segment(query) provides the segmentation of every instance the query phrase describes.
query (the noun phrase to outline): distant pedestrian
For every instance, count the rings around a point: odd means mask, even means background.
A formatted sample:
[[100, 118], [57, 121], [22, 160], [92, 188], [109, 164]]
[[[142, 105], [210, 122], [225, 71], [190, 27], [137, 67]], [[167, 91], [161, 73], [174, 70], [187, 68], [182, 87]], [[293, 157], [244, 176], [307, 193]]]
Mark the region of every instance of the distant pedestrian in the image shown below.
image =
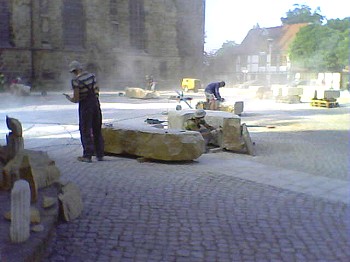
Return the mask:
[[79, 103], [79, 127], [83, 151], [83, 155], [77, 158], [80, 162], [92, 162], [92, 156], [95, 152], [98, 161], [102, 161], [104, 156], [104, 143], [101, 131], [102, 123], [102, 116], [99, 99], [99, 90], [95, 75], [86, 71], [84, 71], [82, 65], [77, 61], [72, 61], [69, 66], [70, 72], [74, 74], [74, 76], [71, 81], [73, 92], [73, 98], [67, 94], [64, 94], [68, 100], [74, 103]]
[[146, 75], [146, 79], [147, 83], [146, 90], [151, 90], [153, 92], [155, 91], [157, 83], [155, 81], [152, 75]]
[[224, 101], [224, 100], [221, 96], [219, 91], [220, 87], [224, 87], [225, 86], [225, 82], [223, 81], [219, 82], [214, 82], [209, 84], [205, 89], [205, 91], [206, 99], [209, 104], [209, 109], [212, 110], [217, 110], [219, 106], [219, 103]]

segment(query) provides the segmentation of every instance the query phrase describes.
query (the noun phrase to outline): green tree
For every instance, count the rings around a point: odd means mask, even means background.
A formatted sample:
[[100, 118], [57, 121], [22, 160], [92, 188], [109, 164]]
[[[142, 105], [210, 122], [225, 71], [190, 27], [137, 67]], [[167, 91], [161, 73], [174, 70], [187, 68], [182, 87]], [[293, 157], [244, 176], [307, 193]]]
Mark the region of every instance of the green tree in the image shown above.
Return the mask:
[[209, 54], [205, 54], [205, 75], [209, 76], [207, 75], [213, 76], [219, 74], [223, 74], [228, 73], [232, 71], [235, 65], [233, 60], [235, 48], [238, 46], [234, 41], [227, 41], [221, 45], [223, 46], [215, 52]]
[[343, 68], [348, 65], [349, 65], [349, 60], [350, 38], [350, 17], [349, 17], [342, 20], [338, 19], [334, 19], [327, 21], [327, 25], [330, 29], [335, 30], [339, 32], [339, 37], [335, 52], [336, 52], [339, 62]]
[[298, 68], [302, 68], [316, 72], [322, 72], [326, 71], [337, 72], [341, 71], [348, 64], [349, 54], [349, 38], [350, 18], [346, 18], [342, 20], [337, 19], [335, 20], [329, 20], [326, 25], [317, 24], [313, 24], [302, 28], [298, 33], [290, 48], [290, 57], [292, 64]]
[[291, 24], [304, 23], [321, 24], [324, 20], [326, 18], [319, 13], [321, 12], [319, 7], [314, 10], [312, 14], [311, 9], [311, 8], [305, 5], [294, 4], [295, 8], [294, 10], [290, 10], [286, 13], [286, 17], [282, 17], [281, 20], [282, 24]]

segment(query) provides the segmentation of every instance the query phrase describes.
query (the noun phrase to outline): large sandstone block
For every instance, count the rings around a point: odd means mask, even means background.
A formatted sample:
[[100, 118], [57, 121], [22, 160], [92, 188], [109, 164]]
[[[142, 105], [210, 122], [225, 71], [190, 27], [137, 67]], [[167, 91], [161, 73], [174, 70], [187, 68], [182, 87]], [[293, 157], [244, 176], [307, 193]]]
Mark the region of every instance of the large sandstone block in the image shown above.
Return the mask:
[[33, 177], [38, 189], [43, 188], [49, 186], [60, 179], [60, 172], [53, 160], [51, 160], [46, 152], [29, 150], [24, 149], [24, 150], [16, 154], [16, 156], [12, 159], [5, 165], [3, 169], [0, 187], [6, 190], [9, 190], [17, 179], [19, 179], [19, 170], [22, 163], [24, 157], [28, 157], [30, 165], [31, 174]]
[[282, 97], [293, 96], [299, 96], [303, 95], [303, 88], [299, 87], [293, 87], [281, 85], [273, 85], [271, 89], [272, 89], [273, 95], [275, 97], [279, 97], [284, 96]]
[[159, 92], [147, 90], [141, 88], [135, 87], [129, 87], [125, 88], [125, 95], [130, 98], [147, 99], [155, 98], [159, 98], [160, 96]]
[[69, 182], [63, 185], [62, 186], [61, 191], [58, 196], [60, 207], [63, 217], [65, 221], [70, 221], [75, 219], [80, 216], [81, 213], [83, 209], [83, 203], [80, 190], [77, 185], [71, 182]]
[[[233, 113], [239, 116], [240, 116], [243, 111], [244, 107], [244, 102], [242, 101], [237, 101], [233, 104], [235, 105], [229, 104], [227, 102], [223, 102], [219, 103], [218, 107], [218, 111], [223, 111]], [[208, 102], [204, 101], [197, 102], [196, 109], [202, 109], [209, 110], [210, 107]]]
[[318, 90], [317, 93], [317, 98], [320, 99], [336, 99], [340, 97], [340, 91], [338, 90]]
[[[207, 123], [217, 128], [222, 126], [222, 135], [218, 142], [218, 146], [230, 151], [241, 151], [244, 147], [244, 143], [243, 139], [241, 135], [241, 121], [240, 117], [232, 113], [220, 111], [206, 110], [207, 113], [205, 119]], [[187, 109], [189, 110], [173, 111], [168, 112], [168, 123], [169, 129], [185, 129], [185, 123], [188, 119], [193, 117], [195, 110]]]
[[103, 127], [102, 132], [105, 142], [105, 152], [112, 154], [127, 154], [156, 160], [169, 161], [188, 161], [196, 159], [204, 152], [204, 141], [200, 133], [191, 131], [161, 129], [148, 126], [131, 126], [123, 125], [118, 123], [118, 125], [114, 127]]
[[299, 96], [303, 95], [303, 88], [299, 87], [282, 87], [282, 96]]

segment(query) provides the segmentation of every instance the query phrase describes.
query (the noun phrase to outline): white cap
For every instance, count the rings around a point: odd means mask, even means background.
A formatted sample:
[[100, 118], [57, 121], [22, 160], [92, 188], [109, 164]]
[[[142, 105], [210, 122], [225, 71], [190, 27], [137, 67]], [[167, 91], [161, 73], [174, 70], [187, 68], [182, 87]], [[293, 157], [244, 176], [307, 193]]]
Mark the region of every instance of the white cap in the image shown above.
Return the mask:
[[201, 109], [197, 109], [194, 114], [194, 117], [199, 118], [205, 117], [206, 113], [205, 110]]
[[72, 72], [75, 70], [82, 70], [82, 66], [80, 62], [76, 61], [72, 61], [69, 65], [69, 71]]

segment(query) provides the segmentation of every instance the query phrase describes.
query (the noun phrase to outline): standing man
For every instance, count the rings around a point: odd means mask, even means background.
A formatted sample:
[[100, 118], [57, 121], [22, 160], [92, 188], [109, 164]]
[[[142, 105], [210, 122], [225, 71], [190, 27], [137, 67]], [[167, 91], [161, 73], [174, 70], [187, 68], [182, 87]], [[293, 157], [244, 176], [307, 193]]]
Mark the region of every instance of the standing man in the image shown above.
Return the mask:
[[94, 74], [84, 71], [82, 65], [77, 61], [72, 61], [69, 66], [70, 70], [74, 75], [71, 81], [73, 92], [73, 97], [71, 97], [67, 94], [64, 94], [68, 100], [74, 103], [79, 103], [79, 127], [83, 151], [83, 156], [78, 157], [78, 161], [85, 162], [92, 162], [92, 156], [95, 152], [98, 161], [103, 161], [104, 153], [104, 143], [101, 131], [102, 121], [102, 116], [99, 99], [99, 89], [97, 85], [96, 79]]
[[150, 91], [154, 92], [156, 88], [156, 84], [157, 84], [154, 80], [153, 76], [151, 75], [146, 75], [146, 77], [147, 85], [146, 90], [152, 90]]
[[207, 101], [209, 104], [209, 109], [212, 110], [217, 110], [219, 106], [219, 102], [223, 102], [224, 100], [221, 96], [219, 90], [220, 87], [224, 87], [226, 82], [222, 81], [221, 82], [217, 82], [211, 83], [205, 88], [205, 93]]

